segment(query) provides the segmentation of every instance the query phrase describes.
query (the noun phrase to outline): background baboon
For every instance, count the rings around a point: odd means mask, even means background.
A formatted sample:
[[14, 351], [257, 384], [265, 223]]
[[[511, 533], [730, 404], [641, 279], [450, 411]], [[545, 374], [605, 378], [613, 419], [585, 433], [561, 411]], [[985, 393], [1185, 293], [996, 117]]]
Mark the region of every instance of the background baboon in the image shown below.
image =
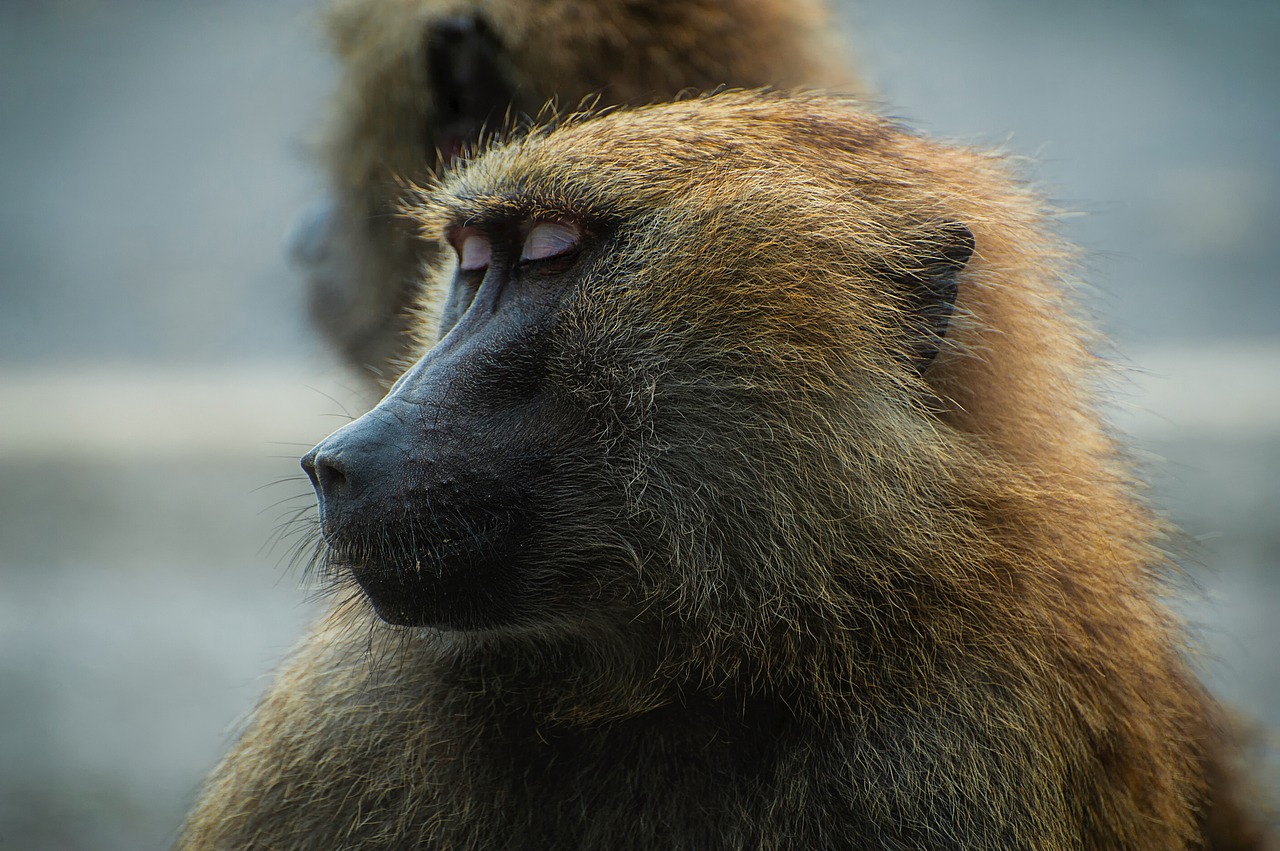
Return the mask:
[[395, 214], [407, 180], [421, 181], [437, 165], [476, 143], [483, 129], [500, 129], [512, 116], [537, 114], [552, 98], [567, 106], [597, 95], [601, 105], [667, 100], [685, 89], [708, 90], [720, 86], [807, 85], [848, 88], [851, 79], [829, 34], [823, 0], [573, 0], [533, 3], [522, 0], [343, 0], [332, 10], [330, 27], [344, 73], [322, 155], [331, 181], [330, 196], [309, 210], [293, 237], [293, 254], [308, 276], [312, 318], [348, 363], [385, 387], [404, 366], [406, 315], [422, 263], [435, 247], [413, 238]]
[[1159, 602], [1162, 524], [1136, 498], [1130, 472], [1094, 408], [1095, 362], [1061, 292], [1061, 248], [1044, 229], [1036, 200], [1012, 185], [998, 159], [932, 144], [831, 98], [740, 93], [582, 119], [503, 144], [451, 177], [417, 214], [426, 235], [454, 246], [441, 338], [373, 411], [335, 433], [307, 456], [335, 580], [351, 589], [304, 643], [207, 789], [183, 847], [878, 848], [1190, 849], [1263, 846], [1257, 830], [1236, 807], [1216, 708], [1183, 663], [1178, 627]]

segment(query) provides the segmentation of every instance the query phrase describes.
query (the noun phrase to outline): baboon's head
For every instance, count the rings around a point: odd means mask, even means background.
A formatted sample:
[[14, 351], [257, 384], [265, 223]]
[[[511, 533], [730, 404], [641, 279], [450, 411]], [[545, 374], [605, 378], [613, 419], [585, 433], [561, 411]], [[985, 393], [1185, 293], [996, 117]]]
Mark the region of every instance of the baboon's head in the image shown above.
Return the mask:
[[869, 567], [916, 543], [901, 530], [948, 499], [931, 371], [946, 337], [974, 238], [909, 157], [919, 141], [839, 101], [744, 92], [573, 121], [498, 146], [446, 180], [413, 211], [426, 235], [452, 247], [433, 275], [443, 297], [439, 338], [372, 411], [328, 437], [302, 460], [319, 493], [323, 532], [336, 564], [353, 575], [380, 616], [391, 623], [471, 631], [538, 627], [643, 629], [651, 623], [704, 642], [735, 631], [755, 634], [850, 585], [884, 583]]

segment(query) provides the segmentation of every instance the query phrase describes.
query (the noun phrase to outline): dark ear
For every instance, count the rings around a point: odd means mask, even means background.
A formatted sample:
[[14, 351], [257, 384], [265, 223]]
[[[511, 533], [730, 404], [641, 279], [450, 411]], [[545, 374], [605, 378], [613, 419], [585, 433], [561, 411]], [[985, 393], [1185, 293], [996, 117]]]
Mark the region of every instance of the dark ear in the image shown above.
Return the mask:
[[965, 225], [953, 222], [942, 225], [917, 270], [898, 277], [906, 288], [913, 316], [910, 322], [910, 354], [917, 369], [924, 370], [937, 354], [940, 341], [946, 334], [954, 308], [958, 289], [958, 276], [969, 260], [975, 248], [974, 236]]
[[505, 48], [483, 19], [475, 15], [459, 14], [432, 21], [424, 33], [424, 50], [433, 110], [428, 135], [438, 149], [445, 165], [464, 150], [477, 142], [482, 131], [497, 129], [504, 120], [514, 96], [514, 76]]

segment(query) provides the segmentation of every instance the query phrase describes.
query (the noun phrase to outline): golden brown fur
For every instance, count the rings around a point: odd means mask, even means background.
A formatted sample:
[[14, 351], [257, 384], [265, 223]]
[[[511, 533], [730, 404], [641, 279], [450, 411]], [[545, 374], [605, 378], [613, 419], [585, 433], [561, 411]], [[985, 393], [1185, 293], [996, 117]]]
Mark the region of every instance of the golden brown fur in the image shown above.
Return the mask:
[[[719, 86], [818, 86], [848, 89], [853, 83], [830, 39], [823, 0], [393, 0], [341, 0], [331, 14], [330, 27], [341, 68], [341, 82], [323, 149], [333, 200], [326, 247], [312, 250], [325, 254], [325, 263], [312, 264], [310, 290], [313, 319], [347, 362], [385, 387], [404, 367], [406, 310], [413, 298], [422, 262], [433, 254], [433, 246], [414, 240], [395, 215], [407, 182], [422, 182], [436, 166], [438, 151], [449, 154], [439, 102], [452, 86], [433, 79], [426, 54], [434, 25], [468, 16], [487, 24], [505, 52], [495, 63], [513, 87], [511, 116], [535, 115], [552, 99], [569, 108], [584, 98], [598, 98], [599, 104], [639, 104], [669, 99], [686, 89], [711, 90]], [[505, 123], [505, 102], [489, 119], [490, 131]]]
[[[1096, 410], [1100, 365], [1070, 307], [1062, 247], [1046, 228], [1044, 212], [996, 156], [934, 144], [835, 98], [732, 93], [575, 121], [499, 145], [445, 182], [415, 213], [432, 239], [452, 223], [492, 214], [614, 221], [605, 259], [580, 281], [556, 327], [542, 381], [592, 425], [592, 439], [564, 444], [563, 475], [582, 489], [556, 506], [566, 593], [581, 612], [532, 628], [470, 632], [393, 629], [379, 623], [359, 600], [335, 607], [300, 648], [209, 785], [182, 848], [1023, 849], [1094, 851], [1265, 847], [1261, 828], [1234, 803], [1216, 707], [1186, 666], [1181, 628], [1161, 602], [1164, 528], [1139, 497], [1132, 473]], [[959, 277], [959, 301], [937, 358], [922, 371], [901, 357], [910, 306], [891, 282], [927, 263], [958, 222], [970, 230], [977, 249]]]

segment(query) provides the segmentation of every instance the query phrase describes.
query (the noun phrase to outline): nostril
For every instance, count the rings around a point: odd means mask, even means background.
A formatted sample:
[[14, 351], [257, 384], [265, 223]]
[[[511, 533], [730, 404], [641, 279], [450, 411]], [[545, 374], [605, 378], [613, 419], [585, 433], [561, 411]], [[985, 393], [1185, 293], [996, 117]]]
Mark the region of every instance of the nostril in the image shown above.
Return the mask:
[[321, 501], [337, 496], [341, 491], [346, 483], [346, 476], [337, 462], [336, 458], [320, 454], [319, 449], [314, 449], [301, 459], [301, 466], [308, 475]]
[[360, 529], [375, 519], [384, 507], [389, 491], [396, 492], [407, 451], [399, 431], [407, 418], [403, 410], [380, 407], [344, 426], [316, 445], [300, 459], [301, 466], [310, 479], [318, 499], [318, 518], [326, 538]]
[[346, 476], [338, 466], [325, 458], [317, 458], [315, 478], [319, 481], [318, 487], [323, 496], [331, 497], [339, 493], [346, 483]]
[[300, 464], [309, 477], [314, 488], [319, 488], [319, 484], [316, 473], [315, 466], [315, 461], [318, 450], [314, 449], [302, 457]]

